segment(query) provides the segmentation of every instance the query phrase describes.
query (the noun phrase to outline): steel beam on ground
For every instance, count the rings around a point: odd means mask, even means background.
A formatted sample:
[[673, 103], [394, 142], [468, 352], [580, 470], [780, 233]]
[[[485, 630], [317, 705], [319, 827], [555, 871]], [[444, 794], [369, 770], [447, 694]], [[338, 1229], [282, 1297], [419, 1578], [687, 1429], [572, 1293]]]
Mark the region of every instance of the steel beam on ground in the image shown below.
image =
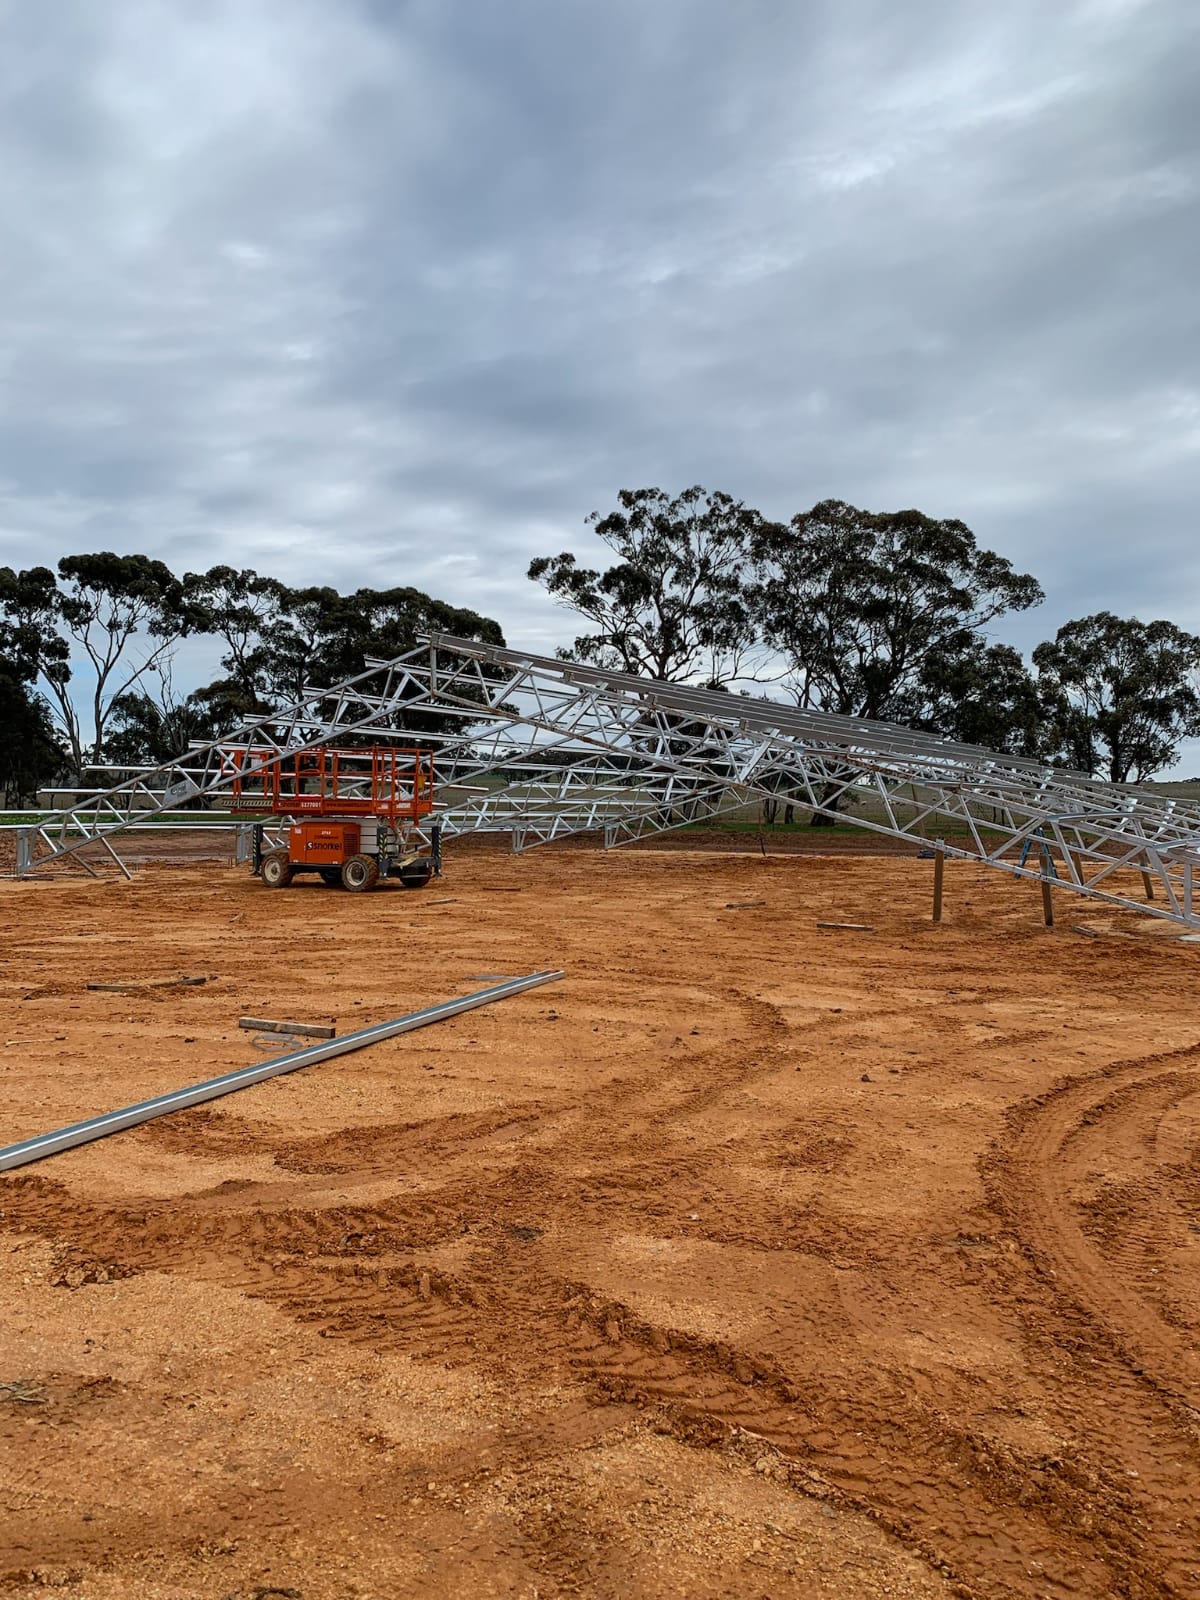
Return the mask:
[[178, 1110], [189, 1108], [312, 1064], [345, 1054], [565, 977], [562, 969], [529, 974], [350, 1034], [137, 1103], [0, 1149], [0, 1172], [12, 1170], [50, 1156], [95, 1141]]

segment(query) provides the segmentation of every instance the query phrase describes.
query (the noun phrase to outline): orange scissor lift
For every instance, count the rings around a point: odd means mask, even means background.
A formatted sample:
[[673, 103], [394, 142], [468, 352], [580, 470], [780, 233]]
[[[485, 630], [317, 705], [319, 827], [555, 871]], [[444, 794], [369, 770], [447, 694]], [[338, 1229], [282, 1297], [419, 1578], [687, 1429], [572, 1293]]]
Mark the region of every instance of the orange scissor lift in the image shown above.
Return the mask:
[[395, 877], [405, 888], [422, 888], [440, 871], [440, 827], [433, 823], [429, 853], [407, 850], [413, 826], [433, 812], [433, 752], [421, 749], [380, 746], [360, 748], [316, 747], [262, 761], [260, 751], [231, 751], [235, 771], [231, 807], [288, 820], [287, 846], [262, 849], [262, 829], [256, 830], [254, 869], [268, 888], [287, 888], [297, 873], [317, 873], [326, 884], [359, 893], [372, 889], [380, 878]]

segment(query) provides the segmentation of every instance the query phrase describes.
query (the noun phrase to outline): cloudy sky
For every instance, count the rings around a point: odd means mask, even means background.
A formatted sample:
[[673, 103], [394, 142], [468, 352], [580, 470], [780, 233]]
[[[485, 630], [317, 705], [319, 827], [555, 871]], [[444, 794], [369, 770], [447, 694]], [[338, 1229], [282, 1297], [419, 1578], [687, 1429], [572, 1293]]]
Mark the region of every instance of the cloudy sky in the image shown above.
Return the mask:
[[978, 537], [1042, 578], [1049, 602], [1007, 632], [1025, 647], [1100, 606], [1200, 628], [1200, 222], [1200, 4], [1184, 0], [478, 0], [0, 0], [0, 564], [28, 565], [84, 549], [146, 550], [181, 571], [228, 559], [297, 582], [411, 584], [498, 617], [510, 641], [539, 650], [568, 640], [572, 623], [523, 576], [531, 556], [592, 546], [582, 520], [623, 486], [718, 487], [782, 517], [831, 495], [877, 510], [911, 505], [968, 520]]

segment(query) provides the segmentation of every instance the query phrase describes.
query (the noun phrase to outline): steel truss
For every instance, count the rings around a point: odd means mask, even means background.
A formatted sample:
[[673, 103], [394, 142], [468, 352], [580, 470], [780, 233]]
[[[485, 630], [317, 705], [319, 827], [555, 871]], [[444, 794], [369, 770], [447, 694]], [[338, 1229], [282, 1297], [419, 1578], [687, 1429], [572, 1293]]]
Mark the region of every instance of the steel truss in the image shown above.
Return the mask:
[[799, 710], [779, 703], [655, 681], [436, 633], [417, 650], [390, 661], [371, 662], [362, 675], [245, 724], [225, 740], [194, 747], [176, 762], [86, 799], [23, 836], [17, 870], [27, 874], [97, 842], [126, 871], [111, 836], [187, 802], [220, 803], [239, 771], [245, 778], [282, 752], [360, 736], [433, 747], [437, 752], [444, 835], [505, 830], [518, 850], [584, 831], [600, 831], [608, 848], [771, 799], [922, 846], [943, 832], [946, 855], [977, 861], [1032, 880], [1052, 875], [1061, 886], [1093, 899], [1200, 928], [1200, 806], [886, 724]]

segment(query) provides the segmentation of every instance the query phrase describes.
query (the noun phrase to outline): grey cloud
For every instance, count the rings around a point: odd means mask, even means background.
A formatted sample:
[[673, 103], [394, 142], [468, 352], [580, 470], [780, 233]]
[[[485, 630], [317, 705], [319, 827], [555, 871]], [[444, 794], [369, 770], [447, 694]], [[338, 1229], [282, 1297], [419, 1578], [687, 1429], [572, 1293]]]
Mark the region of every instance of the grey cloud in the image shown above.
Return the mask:
[[707, 483], [785, 516], [825, 495], [965, 517], [983, 540], [1040, 573], [1050, 599], [1011, 632], [1024, 645], [1097, 606], [1161, 613], [1200, 630], [1192, 548], [1200, 440], [1196, 83], [1200, 14], [1185, 0], [968, 7], [946, 0], [734, 7], [677, 1], [580, 7], [526, 0], [495, 8], [440, 0], [237, 0], [187, 11], [158, 0], [107, 7], [67, 0], [39, 11], [0, 3], [0, 231], [0, 560], [26, 562], [101, 543], [151, 550], [182, 568], [229, 558], [305, 582], [410, 582], [499, 616], [509, 636], [538, 648], [563, 641], [572, 623], [523, 578], [530, 556], [589, 543], [582, 519], [626, 485]]

